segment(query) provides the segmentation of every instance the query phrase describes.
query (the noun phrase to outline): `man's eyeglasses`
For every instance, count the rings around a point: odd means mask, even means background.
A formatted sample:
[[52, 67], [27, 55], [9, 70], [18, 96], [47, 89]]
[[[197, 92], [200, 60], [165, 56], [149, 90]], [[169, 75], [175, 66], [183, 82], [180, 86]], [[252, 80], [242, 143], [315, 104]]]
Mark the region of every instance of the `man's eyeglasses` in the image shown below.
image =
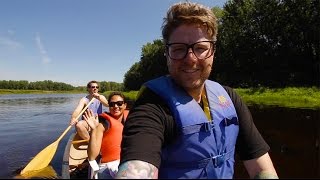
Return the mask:
[[179, 60], [184, 59], [187, 55], [189, 51], [189, 48], [191, 48], [193, 53], [197, 58], [199, 60], [203, 60], [211, 56], [213, 53], [215, 49], [215, 41], [200, 41], [195, 43], [188, 45], [190, 44], [180, 43], [172, 43], [166, 44], [166, 47], [167, 53], [171, 59], [175, 60]]
[[99, 89], [99, 86], [91, 86], [89, 87], [93, 89], [94, 88]]
[[115, 107], [116, 104], [118, 107], [123, 105], [124, 103], [124, 101], [118, 101], [114, 102], [109, 102], [109, 107]]

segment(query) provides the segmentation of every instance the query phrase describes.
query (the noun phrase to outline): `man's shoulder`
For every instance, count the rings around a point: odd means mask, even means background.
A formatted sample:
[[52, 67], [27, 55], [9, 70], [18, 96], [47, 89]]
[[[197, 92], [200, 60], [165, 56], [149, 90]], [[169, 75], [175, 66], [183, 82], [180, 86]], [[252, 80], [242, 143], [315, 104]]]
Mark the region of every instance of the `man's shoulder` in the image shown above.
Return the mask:
[[230, 86], [229, 86], [221, 84], [220, 83], [213, 80], [209, 80], [208, 78], [207, 82], [214, 83], [218, 84], [224, 88], [229, 95], [234, 93], [233, 87], [232, 89]]
[[87, 103], [86, 96], [82, 97], [79, 101], [78, 105], [80, 105], [85, 106]]
[[149, 102], [157, 102], [161, 101], [161, 99], [159, 95], [158, 95], [153, 91], [149, 88], [145, 86], [142, 86], [140, 90], [136, 101], [141, 103], [144, 102], [144, 103]]
[[231, 87], [227, 85], [224, 85], [212, 80], [207, 80], [210, 82], [217, 83], [223, 87], [223, 88], [227, 93], [232, 100], [235, 101], [235, 99], [239, 98], [239, 97], [235, 90]]
[[222, 87], [226, 90], [228, 94], [232, 94], [230, 93], [234, 92], [233, 88], [230, 87], [225, 85], [222, 85]]

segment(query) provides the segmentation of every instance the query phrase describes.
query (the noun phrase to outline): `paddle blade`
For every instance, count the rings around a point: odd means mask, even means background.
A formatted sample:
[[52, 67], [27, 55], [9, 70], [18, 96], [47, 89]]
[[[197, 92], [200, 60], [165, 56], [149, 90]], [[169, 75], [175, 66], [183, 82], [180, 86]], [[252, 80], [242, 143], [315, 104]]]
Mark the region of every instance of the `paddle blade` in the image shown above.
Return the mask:
[[22, 175], [17, 175], [13, 178], [16, 179], [59, 179], [59, 177], [55, 170], [54, 170], [52, 166], [48, 165], [48, 166], [40, 170], [30, 171], [28, 171]]
[[58, 141], [55, 141], [40, 152], [31, 160], [28, 164], [20, 173], [22, 175], [30, 171], [34, 171], [42, 169], [48, 166], [52, 159], [57, 149], [58, 143]]

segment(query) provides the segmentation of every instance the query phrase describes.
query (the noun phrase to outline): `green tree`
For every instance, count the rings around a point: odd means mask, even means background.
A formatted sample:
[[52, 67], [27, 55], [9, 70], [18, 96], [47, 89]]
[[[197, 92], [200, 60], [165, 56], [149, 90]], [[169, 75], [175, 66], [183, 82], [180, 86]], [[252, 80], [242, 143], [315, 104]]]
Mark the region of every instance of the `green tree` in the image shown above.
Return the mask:
[[166, 62], [166, 59], [164, 55], [165, 49], [162, 41], [160, 40], [154, 40], [153, 43], [148, 43], [142, 47], [142, 54], [140, 62], [140, 73], [143, 74], [142, 78], [142, 82], [146, 82], [147, 81], [168, 73]]
[[125, 73], [124, 78], [124, 88], [126, 91], [133, 90], [139, 90], [140, 87], [143, 82], [142, 81], [141, 75], [139, 71], [139, 63], [137, 62], [133, 64], [129, 70]]
[[223, 16], [220, 20], [219, 32], [214, 70], [210, 78], [232, 86], [249, 87], [253, 87], [262, 85], [271, 87], [294, 86], [310, 86], [319, 84], [319, 26], [319, 0], [271, 0], [267, 1], [261, 0], [242, 0], [240, 1], [229, 1], [225, 4]]
[[166, 59], [164, 55], [165, 49], [162, 41], [160, 40], [154, 40], [153, 43], [148, 43], [142, 47], [142, 53], [140, 61], [131, 66], [130, 70], [125, 74], [124, 81], [124, 89], [127, 90], [139, 90], [142, 84], [147, 81], [151, 79], [155, 78], [168, 73], [167, 67], [166, 64]]

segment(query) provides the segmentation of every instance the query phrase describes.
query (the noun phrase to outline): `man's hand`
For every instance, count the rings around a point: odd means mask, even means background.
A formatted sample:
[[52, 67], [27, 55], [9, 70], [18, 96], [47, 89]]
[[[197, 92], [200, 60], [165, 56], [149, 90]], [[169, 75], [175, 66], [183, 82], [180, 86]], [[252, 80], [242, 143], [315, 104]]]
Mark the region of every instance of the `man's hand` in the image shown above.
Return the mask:
[[108, 101], [104, 95], [100, 95], [99, 93], [93, 93], [92, 96], [98, 100], [106, 107], [110, 106], [108, 105]]
[[97, 93], [93, 93], [92, 96], [100, 101], [101, 101], [100, 95], [101, 96], [100, 94], [96, 92]]
[[78, 121], [78, 119], [72, 118], [70, 120], [70, 125], [73, 125], [77, 123]]

